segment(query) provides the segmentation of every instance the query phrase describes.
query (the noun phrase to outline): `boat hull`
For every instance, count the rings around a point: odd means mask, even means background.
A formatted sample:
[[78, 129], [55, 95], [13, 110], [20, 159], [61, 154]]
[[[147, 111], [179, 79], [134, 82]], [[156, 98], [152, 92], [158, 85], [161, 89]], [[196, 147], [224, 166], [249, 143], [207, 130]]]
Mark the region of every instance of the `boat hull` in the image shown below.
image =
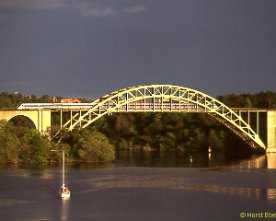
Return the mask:
[[70, 198], [70, 192], [68, 193], [61, 193], [60, 196], [62, 198]]

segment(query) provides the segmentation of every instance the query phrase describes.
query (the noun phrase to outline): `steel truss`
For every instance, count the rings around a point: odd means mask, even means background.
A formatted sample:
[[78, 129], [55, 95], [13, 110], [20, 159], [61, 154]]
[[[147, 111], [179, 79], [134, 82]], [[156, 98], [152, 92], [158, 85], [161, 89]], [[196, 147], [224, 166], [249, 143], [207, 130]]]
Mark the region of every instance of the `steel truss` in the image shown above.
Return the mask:
[[91, 108], [71, 114], [70, 120], [63, 124], [61, 129], [71, 131], [78, 128], [81, 129], [86, 127], [105, 115], [115, 112], [184, 112], [207, 113], [218, 120], [254, 148], [259, 147], [266, 149], [266, 147], [259, 137], [257, 133], [253, 131], [249, 124], [248, 124], [236, 113], [224, 104], [209, 95], [193, 89], [185, 87], [170, 85], [143, 85], [141, 86], [137, 86], [125, 88], [108, 94], [96, 100], [91, 104]]

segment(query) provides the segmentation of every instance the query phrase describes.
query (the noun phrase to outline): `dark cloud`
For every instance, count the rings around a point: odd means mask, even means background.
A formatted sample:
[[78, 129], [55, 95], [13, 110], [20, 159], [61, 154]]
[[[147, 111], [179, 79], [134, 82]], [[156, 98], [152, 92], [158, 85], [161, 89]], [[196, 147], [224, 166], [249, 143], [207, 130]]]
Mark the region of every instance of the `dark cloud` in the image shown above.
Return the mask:
[[66, 6], [66, 1], [62, 0], [1, 0], [0, 3], [0, 7], [11, 8], [30, 9], [48, 10], [55, 9]]
[[140, 0], [135, 1], [127, 0], [95, 0], [91, 1], [63, 0], [1, 0], [0, 5], [0, 70], [1, 76], [0, 87], [2, 91], [17, 91], [28, 94], [47, 93], [54, 95], [95, 97], [120, 88], [140, 84], [174, 84], [191, 87], [213, 95], [244, 92], [257, 92], [261, 90], [275, 90], [276, 54], [276, 28], [275, 0], [262, 1], [254, 0], [188, 0], [154, 1]]

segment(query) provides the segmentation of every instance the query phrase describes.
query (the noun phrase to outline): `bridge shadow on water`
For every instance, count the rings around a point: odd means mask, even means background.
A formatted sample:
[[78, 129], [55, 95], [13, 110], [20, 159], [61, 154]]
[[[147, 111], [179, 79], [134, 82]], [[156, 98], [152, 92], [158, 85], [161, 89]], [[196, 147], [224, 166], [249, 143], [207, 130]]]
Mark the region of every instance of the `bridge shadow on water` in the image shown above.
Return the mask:
[[238, 163], [243, 161], [247, 161], [251, 159], [256, 157], [263, 156], [262, 166], [265, 167], [267, 162], [265, 155], [253, 154], [248, 154], [240, 156], [227, 156], [223, 153], [212, 153], [188, 152], [164, 151], [146, 151], [148, 152], [140, 151], [118, 151], [117, 154], [115, 164], [121, 166], [127, 166], [150, 167], [208, 167], [225, 166]]

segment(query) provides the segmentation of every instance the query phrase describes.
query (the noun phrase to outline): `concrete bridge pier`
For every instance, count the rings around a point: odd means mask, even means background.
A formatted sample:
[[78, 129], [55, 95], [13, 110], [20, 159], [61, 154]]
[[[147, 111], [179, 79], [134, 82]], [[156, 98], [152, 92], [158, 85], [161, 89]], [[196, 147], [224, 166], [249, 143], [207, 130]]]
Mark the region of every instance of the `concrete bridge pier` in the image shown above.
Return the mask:
[[266, 152], [271, 153], [271, 152], [276, 153], [276, 111], [274, 110], [272, 111], [268, 111], [267, 114], [267, 147]]

